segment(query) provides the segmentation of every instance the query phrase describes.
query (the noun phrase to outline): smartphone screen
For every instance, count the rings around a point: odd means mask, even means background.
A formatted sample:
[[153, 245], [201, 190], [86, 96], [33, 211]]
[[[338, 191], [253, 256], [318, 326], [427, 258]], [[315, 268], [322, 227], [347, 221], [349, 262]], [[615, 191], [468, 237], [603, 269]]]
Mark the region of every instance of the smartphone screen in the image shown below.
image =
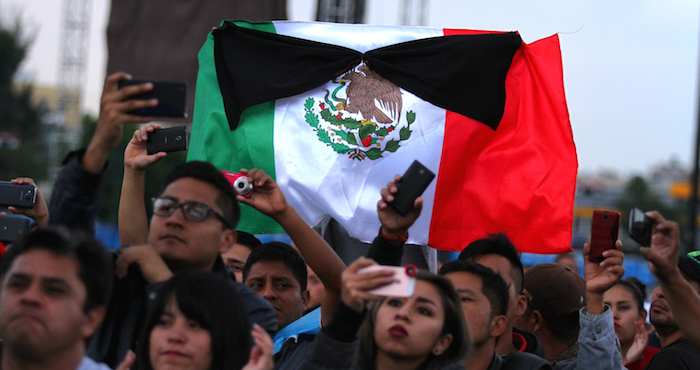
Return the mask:
[[619, 212], [607, 210], [594, 210], [592, 220], [590, 246], [589, 260], [596, 262], [602, 262], [604, 258], [603, 253], [604, 251], [615, 248], [615, 244], [618, 239], [619, 232], [620, 214]]
[[120, 80], [117, 85], [120, 89], [127, 86], [141, 84], [150, 82], [154, 85], [152, 90], [142, 94], [131, 96], [130, 99], [137, 99], [141, 100], [152, 99], [158, 99], [158, 105], [154, 107], [142, 108], [129, 112], [132, 114], [148, 117], [159, 117], [182, 118], [186, 117], [186, 83], [182, 82], [138, 80]]

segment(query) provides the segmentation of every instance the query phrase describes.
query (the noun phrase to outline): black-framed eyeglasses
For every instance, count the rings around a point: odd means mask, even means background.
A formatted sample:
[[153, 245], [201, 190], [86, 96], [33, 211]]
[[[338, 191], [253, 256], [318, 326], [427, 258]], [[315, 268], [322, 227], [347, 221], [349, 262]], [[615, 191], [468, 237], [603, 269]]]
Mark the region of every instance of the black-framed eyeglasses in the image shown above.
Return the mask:
[[201, 202], [191, 201], [179, 202], [176, 198], [164, 196], [152, 198], [153, 206], [153, 213], [158, 216], [165, 217], [171, 216], [177, 209], [181, 210], [185, 220], [192, 222], [203, 222], [211, 216], [213, 216], [223, 223], [226, 228], [231, 228], [230, 224], [223, 215], [215, 211], [207, 205]]

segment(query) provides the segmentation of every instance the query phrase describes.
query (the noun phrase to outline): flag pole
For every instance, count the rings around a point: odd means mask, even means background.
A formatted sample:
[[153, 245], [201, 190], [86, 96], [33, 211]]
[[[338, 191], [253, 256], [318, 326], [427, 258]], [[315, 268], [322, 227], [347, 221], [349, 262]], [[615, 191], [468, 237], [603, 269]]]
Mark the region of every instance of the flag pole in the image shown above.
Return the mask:
[[696, 250], [697, 230], [698, 197], [700, 158], [700, 100], [698, 100], [698, 90], [700, 87], [700, 62], [698, 68], [698, 83], [696, 87], [696, 135], [693, 155], [694, 159], [693, 166], [691, 173], [691, 189], [689, 209], [689, 236], [687, 242], [688, 250]]

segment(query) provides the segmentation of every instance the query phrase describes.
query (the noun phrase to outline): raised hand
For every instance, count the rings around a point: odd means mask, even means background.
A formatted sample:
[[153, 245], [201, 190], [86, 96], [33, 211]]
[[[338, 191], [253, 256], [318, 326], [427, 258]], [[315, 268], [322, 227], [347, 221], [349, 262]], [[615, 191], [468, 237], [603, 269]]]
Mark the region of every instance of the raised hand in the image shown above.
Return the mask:
[[128, 351], [124, 358], [122, 360], [118, 367], [114, 370], [130, 370], [133, 365], [134, 365], [136, 357], [135, 356], [134, 352], [130, 351]]
[[380, 222], [382, 227], [381, 231], [383, 236], [391, 238], [397, 238], [406, 237], [408, 233], [408, 229], [415, 223], [421, 212], [423, 204], [423, 197], [418, 197], [415, 202], [413, 209], [407, 215], [402, 216], [398, 213], [388, 204], [394, 200], [394, 197], [398, 190], [397, 183], [402, 177], [396, 176], [388, 185], [380, 190], [381, 197], [377, 204], [377, 210]]
[[11, 180], [11, 182], [17, 184], [27, 184], [35, 186], [36, 195], [35, 206], [31, 209], [25, 209], [13, 207], [7, 207], [8, 211], [18, 214], [22, 214], [32, 218], [37, 222], [38, 226], [48, 226], [49, 213], [47, 204], [40, 190], [36, 185], [34, 179], [26, 177], [21, 177]]
[[123, 125], [131, 123], [144, 123], [150, 121], [150, 118], [129, 114], [134, 109], [157, 106], [157, 99], [137, 100], [138, 99], [129, 100], [130, 97], [152, 90], [154, 86], [150, 83], [130, 86], [119, 89], [118, 84], [120, 80], [132, 78], [125, 72], [117, 72], [107, 77], [101, 98], [100, 113], [95, 131], [82, 161], [83, 167], [89, 172], [99, 174], [102, 170], [110, 151], [120, 144], [123, 133]]
[[650, 269], [660, 280], [664, 280], [673, 273], [678, 271], [678, 262], [680, 250], [680, 235], [678, 223], [667, 220], [659, 213], [655, 211], [651, 211], [646, 214], [656, 222], [652, 236], [650, 248], [642, 247], [641, 252], [649, 262]]
[[248, 176], [253, 183], [254, 190], [249, 197], [243, 196], [238, 196], [238, 200], [253, 207], [263, 213], [274, 218], [281, 216], [290, 209], [284, 196], [279, 187], [273, 179], [261, 169], [252, 169], [247, 171]]
[[378, 297], [369, 292], [370, 291], [388, 284], [395, 281], [394, 272], [389, 270], [383, 270], [368, 272], [359, 272], [365, 268], [377, 264], [370, 259], [361, 256], [342, 272], [342, 277], [341, 300], [345, 305], [358, 312], [363, 311], [368, 301], [378, 299]]
[[618, 282], [624, 273], [623, 260], [624, 262], [624, 255], [621, 249], [623, 244], [618, 240], [615, 244], [615, 249], [611, 249], [603, 252], [604, 260], [599, 263], [593, 262], [589, 260], [590, 246], [589, 242], [584, 244], [584, 257], [586, 290], [593, 293], [602, 294]]
[[624, 364], [626, 365], [634, 362], [641, 358], [644, 350], [648, 344], [649, 336], [650, 332], [647, 328], [644, 322], [640, 320], [636, 327], [635, 337], [633, 343], [628, 350], [624, 355]]
[[271, 370], [274, 368], [273, 351], [273, 343], [271, 337], [259, 325], [254, 324], [253, 329], [251, 334], [253, 338], [254, 344], [250, 354], [249, 361], [241, 370]]
[[146, 147], [148, 136], [156, 130], [162, 127], [158, 124], [150, 124], [140, 129], [135, 131], [132, 138], [127, 145], [124, 154], [124, 162], [125, 168], [137, 171], [143, 171], [150, 165], [156, 162], [167, 155], [164, 151], [149, 155], [147, 153]]

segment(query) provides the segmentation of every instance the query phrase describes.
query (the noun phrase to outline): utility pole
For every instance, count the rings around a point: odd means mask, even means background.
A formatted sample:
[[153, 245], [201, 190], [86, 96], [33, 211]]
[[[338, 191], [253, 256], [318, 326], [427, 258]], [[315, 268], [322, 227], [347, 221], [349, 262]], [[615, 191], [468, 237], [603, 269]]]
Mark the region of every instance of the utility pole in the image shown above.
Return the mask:
[[365, 0], [318, 0], [317, 5], [316, 21], [339, 23], [361, 23], [364, 21], [365, 5]]
[[418, 26], [427, 26], [428, 10], [428, 0], [401, 0], [401, 25]]

